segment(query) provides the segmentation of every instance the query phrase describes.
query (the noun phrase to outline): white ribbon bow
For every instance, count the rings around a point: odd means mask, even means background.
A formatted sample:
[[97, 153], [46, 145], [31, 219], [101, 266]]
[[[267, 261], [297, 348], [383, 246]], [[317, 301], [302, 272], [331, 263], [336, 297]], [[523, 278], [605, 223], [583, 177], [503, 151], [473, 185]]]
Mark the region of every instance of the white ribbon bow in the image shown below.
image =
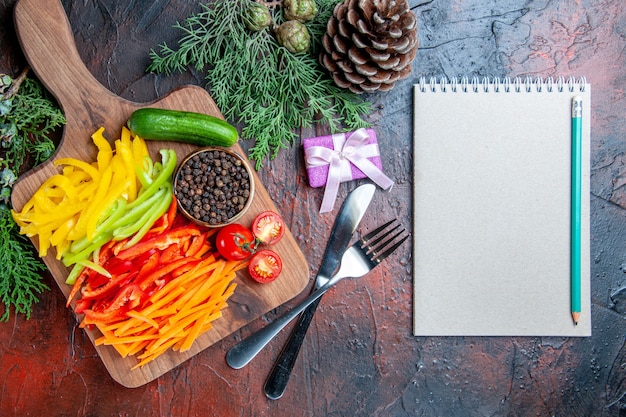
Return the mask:
[[368, 177], [383, 189], [387, 189], [393, 185], [393, 181], [389, 178], [375, 165], [366, 158], [379, 156], [378, 147], [375, 143], [367, 144], [369, 136], [366, 130], [362, 128], [357, 130], [347, 137], [342, 133], [332, 135], [334, 150], [321, 146], [313, 146], [308, 148], [306, 161], [309, 166], [314, 167], [329, 165], [328, 176], [320, 213], [328, 212], [332, 210], [338, 192], [339, 184], [344, 181], [352, 180], [351, 163], [359, 169]]

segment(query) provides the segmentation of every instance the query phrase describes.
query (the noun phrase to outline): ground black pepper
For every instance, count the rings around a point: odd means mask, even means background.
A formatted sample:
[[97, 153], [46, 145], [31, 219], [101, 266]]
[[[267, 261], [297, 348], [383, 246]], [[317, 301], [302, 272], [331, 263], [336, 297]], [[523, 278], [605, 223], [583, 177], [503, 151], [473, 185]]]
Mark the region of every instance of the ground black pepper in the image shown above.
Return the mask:
[[174, 191], [180, 207], [197, 220], [212, 225], [219, 225], [227, 222], [243, 210], [251, 194], [251, 179], [244, 162], [237, 156], [223, 150], [206, 150], [197, 153], [182, 163], [176, 175]]

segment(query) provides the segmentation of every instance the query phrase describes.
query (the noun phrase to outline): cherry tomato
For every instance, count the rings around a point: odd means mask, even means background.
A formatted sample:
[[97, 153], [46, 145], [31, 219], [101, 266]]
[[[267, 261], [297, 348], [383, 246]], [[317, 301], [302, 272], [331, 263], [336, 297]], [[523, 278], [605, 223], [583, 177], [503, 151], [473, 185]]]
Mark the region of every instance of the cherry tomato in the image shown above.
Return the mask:
[[228, 260], [244, 260], [251, 256], [255, 251], [255, 239], [251, 231], [247, 228], [237, 223], [232, 223], [221, 228], [216, 237], [216, 247], [221, 256], [222, 256]]
[[257, 240], [267, 245], [271, 245], [277, 243], [282, 237], [285, 231], [285, 223], [280, 215], [272, 211], [266, 211], [261, 213], [254, 219], [251, 230]]
[[268, 249], [264, 249], [257, 252], [252, 258], [248, 266], [248, 269], [252, 279], [260, 283], [268, 283], [275, 280], [278, 277], [282, 270], [282, 261], [278, 254], [273, 251]]

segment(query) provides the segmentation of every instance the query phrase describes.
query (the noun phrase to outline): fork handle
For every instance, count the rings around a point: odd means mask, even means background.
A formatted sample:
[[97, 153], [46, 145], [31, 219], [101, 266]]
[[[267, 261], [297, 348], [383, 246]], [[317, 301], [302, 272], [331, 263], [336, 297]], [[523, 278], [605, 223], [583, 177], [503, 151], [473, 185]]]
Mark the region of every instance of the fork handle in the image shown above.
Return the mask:
[[338, 274], [323, 286], [310, 295], [302, 302], [291, 310], [287, 312], [271, 323], [253, 333], [235, 345], [227, 352], [226, 359], [228, 365], [235, 369], [240, 369], [246, 365], [276, 336], [287, 324], [318, 299], [343, 277]]
[[302, 312], [287, 342], [275, 363], [264, 385], [264, 391], [267, 397], [274, 400], [282, 397], [294, 366], [296, 362], [300, 349], [315, 312], [321, 300], [321, 296]]

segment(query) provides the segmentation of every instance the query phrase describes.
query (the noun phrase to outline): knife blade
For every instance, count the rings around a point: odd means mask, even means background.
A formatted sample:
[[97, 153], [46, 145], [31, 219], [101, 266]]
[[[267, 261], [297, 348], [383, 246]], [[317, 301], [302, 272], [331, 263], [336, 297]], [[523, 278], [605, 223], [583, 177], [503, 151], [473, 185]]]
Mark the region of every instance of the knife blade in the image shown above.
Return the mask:
[[[365, 184], [352, 191], [345, 200], [334, 223], [317, 277], [313, 291], [324, 285], [338, 268], [342, 257], [349, 244], [353, 234], [358, 226], [372, 199], [376, 188], [373, 184]], [[287, 342], [268, 377], [264, 386], [264, 392], [269, 399], [279, 399], [283, 394], [296, 361], [300, 348], [321, 298], [320, 298], [305, 310], [300, 316]]]
[[318, 274], [316, 278], [316, 287], [320, 287], [319, 280], [327, 281], [338, 268], [342, 257], [350, 242], [353, 234], [358, 226], [372, 199], [376, 188], [374, 184], [365, 184], [358, 187], [350, 193], [344, 202], [334, 223]]

